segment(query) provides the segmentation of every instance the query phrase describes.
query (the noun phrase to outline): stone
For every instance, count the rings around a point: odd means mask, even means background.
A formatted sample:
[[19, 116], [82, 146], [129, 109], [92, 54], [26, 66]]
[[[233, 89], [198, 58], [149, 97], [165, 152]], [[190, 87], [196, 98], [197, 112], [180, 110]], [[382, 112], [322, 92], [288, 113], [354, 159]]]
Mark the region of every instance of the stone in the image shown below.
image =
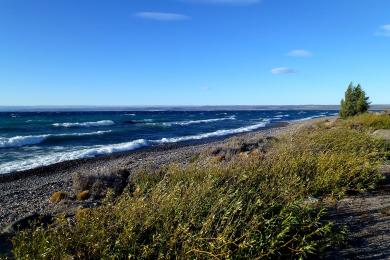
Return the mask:
[[90, 199], [90, 194], [89, 190], [85, 190], [85, 191], [80, 192], [76, 195], [76, 199], [80, 201], [87, 200], [89, 197]]
[[372, 134], [373, 136], [378, 137], [390, 142], [390, 129], [380, 129], [378, 130], [377, 130]]
[[67, 193], [59, 191], [56, 191], [58, 192], [54, 192], [51, 196], [50, 199], [49, 199], [51, 203], [57, 203], [67, 198], [68, 197]]

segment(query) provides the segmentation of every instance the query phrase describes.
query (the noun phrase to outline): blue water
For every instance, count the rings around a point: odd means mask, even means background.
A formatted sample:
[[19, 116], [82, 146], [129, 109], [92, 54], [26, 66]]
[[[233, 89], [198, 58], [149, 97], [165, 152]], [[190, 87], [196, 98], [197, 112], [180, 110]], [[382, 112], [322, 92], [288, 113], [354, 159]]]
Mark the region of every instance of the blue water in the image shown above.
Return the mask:
[[69, 160], [107, 155], [118, 152], [125, 152], [149, 146], [154, 146], [163, 144], [189, 141], [224, 136], [251, 131], [267, 127], [278, 122], [310, 119], [324, 116], [335, 115], [338, 111], [221, 111], [177, 112], [162, 111], [154, 112], [130, 112], [44, 112], [0, 113], [0, 174], [30, 169]]

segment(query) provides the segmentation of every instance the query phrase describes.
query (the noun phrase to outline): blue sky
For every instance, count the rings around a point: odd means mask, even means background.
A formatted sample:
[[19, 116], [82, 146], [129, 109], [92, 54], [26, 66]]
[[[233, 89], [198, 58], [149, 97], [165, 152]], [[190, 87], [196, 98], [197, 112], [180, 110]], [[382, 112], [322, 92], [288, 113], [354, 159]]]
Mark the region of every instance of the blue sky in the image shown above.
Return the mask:
[[0, 105], [235, 105], [308, 104], [337, 104], [350, 80], [362, 84], [373, 102], [377, 104], [390, 103], [390, 1], [384, 0], [160, 0], [1, 0], [0, 8]]

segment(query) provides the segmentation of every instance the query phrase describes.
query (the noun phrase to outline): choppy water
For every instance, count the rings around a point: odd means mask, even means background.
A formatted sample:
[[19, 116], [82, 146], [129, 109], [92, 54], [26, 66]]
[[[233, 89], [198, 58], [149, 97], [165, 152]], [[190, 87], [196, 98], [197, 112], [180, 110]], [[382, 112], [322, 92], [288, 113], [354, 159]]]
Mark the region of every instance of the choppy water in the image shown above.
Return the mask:
[[0, 174], [29, 169], [37, 167], [75, 159], [87, 158], [134, 150], [142, 147], [210, 138], [242, 133], [268, 127], [277, 122], [309, 119], [337, 114], [337, 111], [225, 111], [171, 112], [167, 111], [149, 112], [127, 112], [46, 112], [0, 113]]

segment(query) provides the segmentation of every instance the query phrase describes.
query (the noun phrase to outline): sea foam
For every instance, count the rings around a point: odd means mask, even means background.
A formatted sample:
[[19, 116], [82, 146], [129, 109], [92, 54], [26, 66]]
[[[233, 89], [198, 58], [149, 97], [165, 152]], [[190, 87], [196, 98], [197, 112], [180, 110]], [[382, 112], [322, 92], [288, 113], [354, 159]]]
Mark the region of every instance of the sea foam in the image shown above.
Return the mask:
[[229, 120], [234, 120], [237, 118], [234, 116], [230, 116], [232, 117], [218, 118], [212, 119], [196, 120], [182, 121], [167, 123], [165, 124], [178, 125], [185, 126], [195, 124], [209, 123], [222, 121]]
[[58, 134], [51, 134], [37, 135], [21, 136], [9, 137], [11, 138], [0, 137], [0, 148], [22, 147], [23, 146], [39, 144], [45, 141], [50, 138], [63, 137], [87, 136], [100, 135], [111, 132], [111, 130], [107, 130], [109, 131], [101, 131], [85, 133], [80, 133]]
[[67, 128], [76, 127], [89, 127], [108, 126], [116, 124], [111, 120], [100, 120], [102, 121], [90, 122], [84, 122], [66, 123], [54, 123], [53, 126], [56, 127], [63, 127]]
[[219, 130], [212, 132], [195, 135], [167, 138], [163, 138], [159, 140], [153, 141], [151, 142], [160, 143], [173, 143], [185, 141], [195, 140], [199, 140], [212, 137], [216, 137], [229, 135], [247, 132], [253, 131], [257, 129], [266, 127], [269, 124], [270, 120], [264, 120], [263, 122], [253, 125], [233, 129]]
[[[31, 169], [66, 161], [87, 158], [92, 158], [97, 156], [108, 155], [115, 153], [130, 151], [154, 144], [174, 143], [178, 142], [194, 140], [199, 140], [212, 137], [216, 137], [253, 131], [260, 128], [266, 127], [270, 120], [265, 120], [257, 124], [234, 129], [220, 130], [213, 132], [187, 136], [168, 138], [163, 138], [159, 140], [150, 140], [140, 139], [129, 142], [119, 143], [120, 144], [98, 145], [90, 147], [75, 147], [73, 151], [55, 152], [49, 155], [42, 156], [38, 156], [24, 160], [19, 160], [2, 164], [0, 166], [0, 174]], [[46, 134], [43, 138], [48, 138]], [[88, 133], [79, 133], [83, 135]]]
[[186, 126], [196, 124], [210, 123], [228, 120], [235, 120], [236, 118], [235, 116], [231, 116], [229, 117], [220, 118], [208, 119], [197, 120], [179, 121], [170, 122], [154, 123], [149, 123], [146, 125], [155, 125], [170, 126], [175, 125]]
[[130, 142], [108, 145], [100, 145], [94, 146], [87, 148], [78, 148], [76, 147], [74, 151], [58, 152], [53, 153], [49, 155], [33, 157], [25, 160], [19, 160], [2, 164], [0, 166], [0, 174], [10, 173], [16, 171], [21, 171], [49, 165], [61, 162], [73, 160], [86, 158], [90, 158], [101, 155], [108, 155], [114, 153], [129, 151], [143, 147], [148, 145], [148, 141], [144, 139], [139, 139]]

